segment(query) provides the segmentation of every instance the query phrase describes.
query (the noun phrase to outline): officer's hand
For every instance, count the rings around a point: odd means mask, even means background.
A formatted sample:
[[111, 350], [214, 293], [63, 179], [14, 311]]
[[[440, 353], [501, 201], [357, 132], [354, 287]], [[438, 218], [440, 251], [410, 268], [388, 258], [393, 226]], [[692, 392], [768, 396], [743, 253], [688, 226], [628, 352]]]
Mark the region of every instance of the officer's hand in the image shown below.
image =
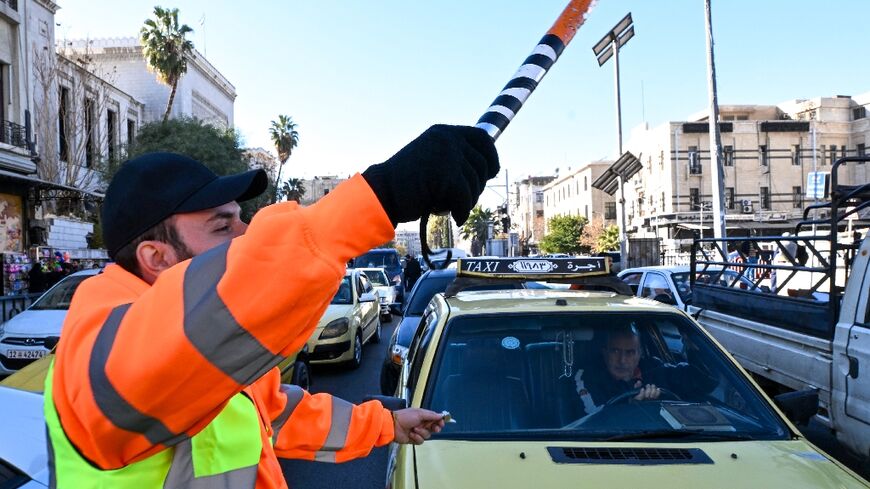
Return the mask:
[[653, 384], [648, 384], [645, 386], [641, 387], [641, 382], [639, 381], [635, 384], [635, 388], [640, 388], [639, 393], [633, 399], [637, 401], [652, 400], [658, 399], [661, 393], [661, 390]]
[[444, 425], [443, 416], [439, 413], [424, 409], [416, 408], [406, 408], [394, 412], [394, 429], [395, 433], [394, 437], [394, 441], [404, 444], [411, 443], [418, 445], [430, 437], [432, 433], [440, 432]]
[[466, 126], [434, 125], [385, 162], [370, 167], [362, 174], [373, 190], [393, 224], [417, 220], [424, 214], [449, 211], [458, 225], [464, 223], [485, 187], [487, 181], [495, 176], [499, 170], [498, 156], [492, 138], [482, 129]]

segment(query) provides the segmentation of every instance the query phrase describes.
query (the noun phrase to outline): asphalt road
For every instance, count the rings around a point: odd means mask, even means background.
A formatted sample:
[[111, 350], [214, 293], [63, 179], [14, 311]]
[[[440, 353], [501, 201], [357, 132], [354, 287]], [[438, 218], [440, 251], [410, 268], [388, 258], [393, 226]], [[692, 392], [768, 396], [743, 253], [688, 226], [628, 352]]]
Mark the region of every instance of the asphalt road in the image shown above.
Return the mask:
[[[380, 489], [385, 486], [387, 447], [375, 449], [367, 458], [341, 464], [332, 464], [291, 460], [280, 460], [290, 489], [334, 489], [339, 488]], [[383, 341], [379, 344], [368, 344], [364, 346], [362, 366], [356, 370], [325, 366], [313, 366], [312, 371], [312, 392], [327, 392], [355, 403], [361, 402], [366, 395], [379, 394], [379, 372], [389, 338], [401, 317], [395, 316], [391, 323], [383, 325]], [[870, 464], [863, 463], [844, 449], [824, 427], [814, 422], [802, 430], [811, 442], [869, 481], [870, 477]]]
[[[385, 487], [387, 456], [387, 446], [376, 449], [366, 458], [340, 464], [333, 464], [282, 459], [281, 464], [290, 489], [335, 489], [339, 488], [372, 489], [381, 489]], [[354, 403], [362, 402], [365, 396], [380, 394], [379, 383], [380, 368], [386, 353], [387, 344], [395, 326], [400, 322], [400, 316], [394, 316], [393, 322], [383, 324], [382, 333], [382, 340], [380, 344], [369, 343], [364, 346], [362, 364], [358, 370], [349, 370], [340, 367], [324, 366], [312, 366], [312, 393], [325, 392], [332, 394]]]

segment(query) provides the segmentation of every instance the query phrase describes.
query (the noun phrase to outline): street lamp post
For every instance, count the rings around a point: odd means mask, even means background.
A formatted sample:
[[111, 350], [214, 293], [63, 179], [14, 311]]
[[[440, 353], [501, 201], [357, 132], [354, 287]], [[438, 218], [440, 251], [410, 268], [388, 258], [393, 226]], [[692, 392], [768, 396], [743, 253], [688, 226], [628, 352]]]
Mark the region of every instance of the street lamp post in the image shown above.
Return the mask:
[[[610, 58], [614, 58], [616, 112], [618, 158], [623, 154], [622, 143], [621, 108], [619, 65], [619, 49], [635, 35], [631, 13], [628, 13], [615, 27], [593, 46], [593, 51], [597, 58], [599, 66], [603, 66]], [[619, 231], [620, 253], [621, 266], [627, 267], [626, 225], [625, 212], [624, 182], [622, 176], [617, 176], [618, 195], [617, 199], [619, 206], [617, 217]]]

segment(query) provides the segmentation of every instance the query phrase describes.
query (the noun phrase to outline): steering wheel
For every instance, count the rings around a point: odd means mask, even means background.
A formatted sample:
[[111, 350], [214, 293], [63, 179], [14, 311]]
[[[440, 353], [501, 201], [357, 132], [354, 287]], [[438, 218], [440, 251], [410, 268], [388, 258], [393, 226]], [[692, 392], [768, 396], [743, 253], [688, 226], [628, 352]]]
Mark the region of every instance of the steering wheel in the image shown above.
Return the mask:
[[[602, 409], [613, 405], [628, 402], [636, 396], [641, 390], [639, 387], [622, 393], [615, 396], [602, 405]], [[683, 400], [674, 392], [666, 388], [658, 387], [660, 394], [656, 400], [661, 400], [664, 398], [679, 401]]]

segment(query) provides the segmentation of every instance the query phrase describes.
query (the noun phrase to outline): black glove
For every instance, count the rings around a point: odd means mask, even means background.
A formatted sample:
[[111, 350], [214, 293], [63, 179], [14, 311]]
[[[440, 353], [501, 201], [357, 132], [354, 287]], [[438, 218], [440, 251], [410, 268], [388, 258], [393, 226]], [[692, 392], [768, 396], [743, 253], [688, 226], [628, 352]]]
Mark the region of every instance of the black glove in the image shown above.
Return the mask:
[[466, 126], [434, 125], [385, 162], [371, 166], [361, 174], [373, 190], [393, 224], [417, 220], [425, 214], [449, 211], [458, 225], [463, 225], [489, 179], [493, 178], [499, 171], [498, 155], [491, 137], [482, 129]]

